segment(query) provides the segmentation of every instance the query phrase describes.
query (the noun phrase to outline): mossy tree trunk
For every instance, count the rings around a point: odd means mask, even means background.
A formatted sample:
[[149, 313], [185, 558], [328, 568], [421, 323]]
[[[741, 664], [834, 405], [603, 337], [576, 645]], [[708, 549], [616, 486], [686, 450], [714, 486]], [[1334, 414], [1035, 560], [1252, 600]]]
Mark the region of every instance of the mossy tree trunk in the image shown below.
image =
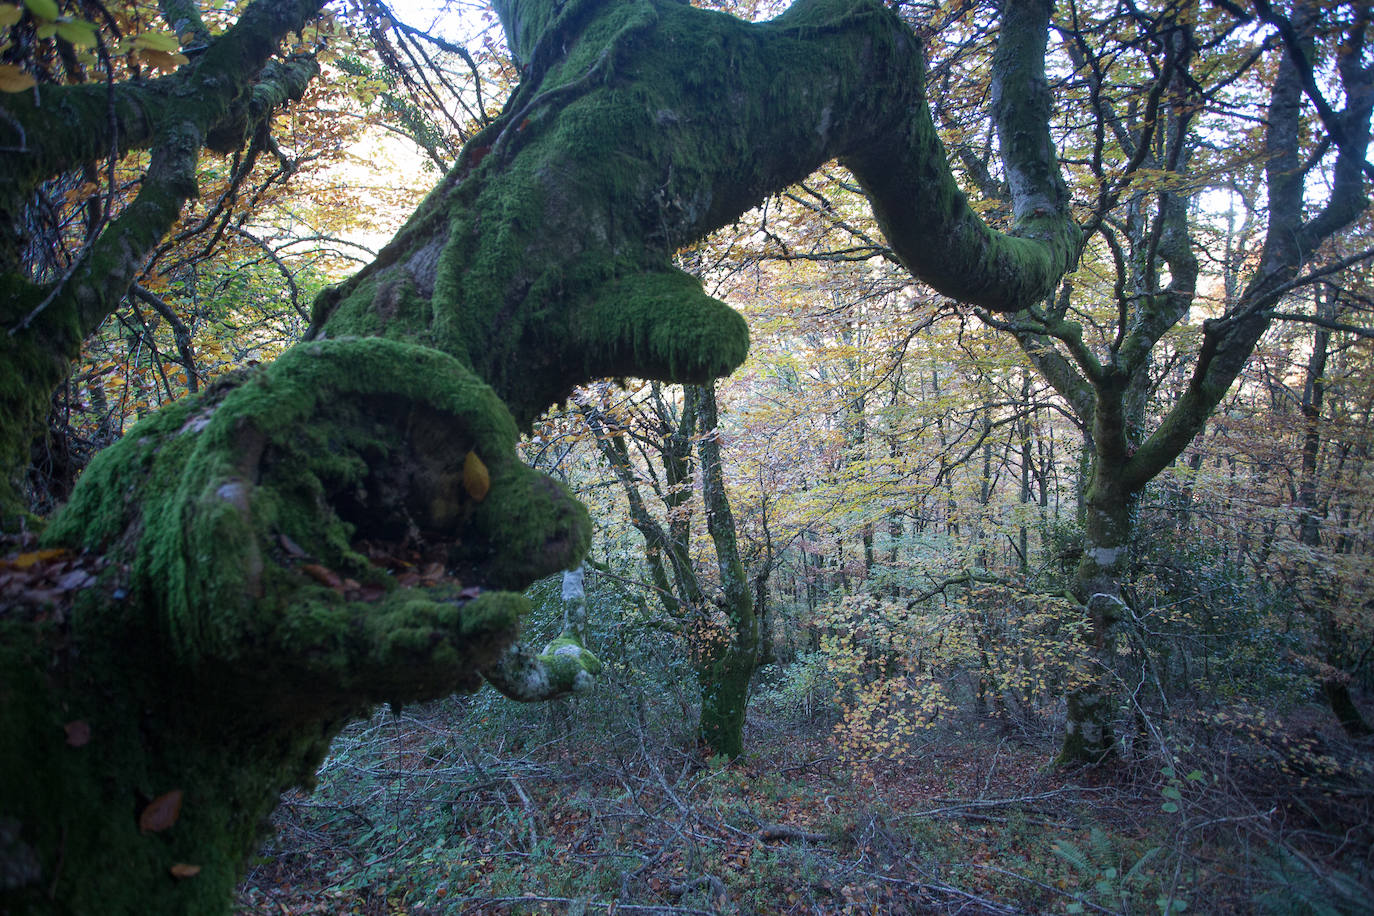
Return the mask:
[[[551, 674], [546, 658], [509, 653], [525, 600], [511, 590], [578, 561], [588, 545], [587, 514], [558, 485], [519, 464], [515, 433], [578, 383], [612, 374], [704, 383], [742, 361], [748, 340], [742, 320], [670, 263], [673, 252], [834, 157], [843, 157], [872, 194], [893, 246], [912, 270], [951, 295], [1005, 312], [1043, 298], [1073, 257], [1077, 231], [1057, 206], [1023, 211], [1016, 236], [989, 231], [956, 188], [924, 102], [920, 44], [889, 10], [871, 0], [802, 0], [776, 21], [755, 26], [668, 0], [512, 0], [498, 5], [524, 76], [504, 115], [478, 138], [373, 265], [318, 300], [309, 339], [271, 366], [230, 377], [150, 418], [97, 458], [46, 535], [48, 545], [80, 552], [98, 580], [69, 605], [40, 596], [1, 615], [0, 853], [5, 863], [4, 907], [39, 912], [220, 912], [278, 792], [309, 779], [335, 730], [374, 702], [419, 700], [473, 687], [484, 670], [519, 688]], [[254, 2], [212, 48], [146, 93], [104, 90], [8, 97], [1, 127], [29, 138], [5, 144], [0, 199], [7, 227], [34, 184], [116, 144], [153, 151], [137, 201], [108, 227], [79, 271], [59, 285], [20, 276], [13, 252], [0, 252], [4, 321], [4, 472], [12, 480], [37, 417], [81, 339], [111, 310], [194, 187], [195, 156], [219, 126], [251, 121], [255, 103], [293, 92], [309, 63], [263, 63], [319, 4]], [[399, 556], [424, 555], [425, 574], [400, 572]]]
[[708, 530], [715, 548], [722, 597], [720, 610], [724, 617], [720, 638], [710, 641], [701, 648], [697, 664], [702, 701], [699, 735], [711, 752], [734, 758], [744, 752], [743, 735], [751, 680], [759, 665], [761, 645], [759, 621], [755, 611], [752, 591], [738, 549], [735, 524], [725, 486], [720, 449], [718, 415], [714, 384], [689, 387], [687, 396], [696, 403], [702, 433], [698, 446], [701, 469], [701, 486]]

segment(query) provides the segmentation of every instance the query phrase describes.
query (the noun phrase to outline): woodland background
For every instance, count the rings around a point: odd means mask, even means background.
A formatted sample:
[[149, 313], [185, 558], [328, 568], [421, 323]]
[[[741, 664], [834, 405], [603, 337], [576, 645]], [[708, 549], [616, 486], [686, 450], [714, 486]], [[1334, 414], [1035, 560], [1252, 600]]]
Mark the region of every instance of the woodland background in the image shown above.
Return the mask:
[[[1009, 335], [916, 284], [891, 256], [853, 179], [832, 165], [680, 256], [682, 265], [749, 319], [749, 362], [714, 387], [718, 424], [703, 421], [700, 393], [622, 378], [585, 389], [539, 421], [522, 446], [527, 462], [561, 479], [592, 511], [597, 529], [587, 567], [587, 644], [606, 666], [594, 689], [571, 700], [521, 707], [488, 690], [421, 707], [383, 707], [338, 739], [313, 792], [285, 796], [260, 859], [239, 889], [241, 913], [1369, 912], [1374, 841], [1374, 751], [1367, 724], [1374, 681], [1374, 505], [1370, 213], [1328, 244], [1311, 282], [1297, 286], [1204, 432], [1141, 498], [1125, 599], [1132, 610], [1105, 670], [1116, 690], [1117, 754], [1096, 768], [1054, 767], [1067, 693], [1104, 673], [1070, 598], [1086, 467], [1083, 430]], [[32, 511], [45, 516], [63, 502], [88, 459], [146, 414], [235, 368], [269, 361], [302, 334], [314, 293], [368, 260], [502, 103], [516, 76], [489, 11], [451, 3], [442, 29], [423, 11], [347, 2], [297, 39], [322, 51], [325, 75], [242, 152], [201, 161], [201, 193], [57, 393], [28, 480]], [[1238, 123], [1258, 125], [1263, 102], [1242, 64], [1257, 37], [1239, 32], [1210, 49], [1215, 70], [1240, 74], [1207, 97], [1232, 119], [1205, 136], [1188, 172], [1137, 170], [1130, 193], [1185, 192], [1202, 275], [1199, 311], [1169, 330], [1150, 374], [1149, 410], [1173, 403], [1203, 318], [1221, 313], [1255, 254], [1262, 162]], [[733, 760], [699, 744], [700, 665], [725, 629], [710, 609], [725, 601], [702, 494], [703, 447], [717, 446], [736, 548], [762, 625], [742, 754]], [[931, 101], [945, 142], [971, 188], [996, 172], [985, 108], [992, 16], [973, 3], [901, 3], [928, 41]], [[94, 202], [124, 194], [143, 164], [130, 160], [106, 179], [77, 173], [44, 186], [32, 260], [57, 271], [70, 260]], [[1064, 24], [1056, 137], [1075, 196], [1092, 197], [1090, 83]], [[1090, 29], [1118, 30], [1123, 52], [1111, 63], [1123, 104], [1142, 104], [1151, 84], [1150, 23], [1125, 6]], [[1073, 274], [1079, 321], [1106, 324], [1113, 315], [1111, 252], [1098, 251]], [[565, 606], [557, 579], [536, 586], [530, 642], [558, 636]], [[148, 63], [176, 66], [179, 49], [145, 38]], [[719, 5], [747, 19], [777, 12], [748, 0]], [[157, 11], [115, 2], [106, 7], [131, 25]]]

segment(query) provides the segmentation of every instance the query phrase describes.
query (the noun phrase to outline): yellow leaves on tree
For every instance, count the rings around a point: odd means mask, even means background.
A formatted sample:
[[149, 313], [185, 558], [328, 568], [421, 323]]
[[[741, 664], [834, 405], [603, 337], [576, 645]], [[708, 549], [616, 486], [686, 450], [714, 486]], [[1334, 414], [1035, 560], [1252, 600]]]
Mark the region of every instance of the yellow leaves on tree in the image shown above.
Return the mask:
[[831, 736], [841, 758], [861, 773], [875, 761], [903, 756], [918, 733], [934, 724], [942, 710], [953, 705], [940, 678], [939, 656], [953, 647], [948, 614], [932, 614], [907, 608], [903, 602], [881, 600], [868, 596], [846, 596], [821, 612], [828, 633], [820, 648], [844, 698], [841, 719]]

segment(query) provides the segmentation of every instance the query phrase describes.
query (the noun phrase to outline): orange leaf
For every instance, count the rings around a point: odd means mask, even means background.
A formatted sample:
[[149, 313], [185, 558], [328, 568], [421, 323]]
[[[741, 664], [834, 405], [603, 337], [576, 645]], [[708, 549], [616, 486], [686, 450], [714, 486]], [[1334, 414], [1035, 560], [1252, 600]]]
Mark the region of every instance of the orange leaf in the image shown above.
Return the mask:
[[139, 827], [141, 832], [148, 833], [165, 831], [174, 825], [178, 819], [184, 791], [175, 789], [156, 798], [145, 807], [139, 817]]
[[202, 866], [198, 865], [183, 863], [175, 863], [170, 868], [171, 876], [181, 879], [193, 877], [201, 871]]
[[65, 724], [64, 728], [66, 733], [66, 743], [72, 747], [81, 747], [88, 743], [91, 736], [90, 724], [82, 720], [76, 720]]
[[490, 476], [486, 466], [477, 455], [475, 451], [468, 451], [464, 462], [463, 475], [464, 487], [469, 495], [474, 501], [481, 502], [486, 496], [490, 489]]

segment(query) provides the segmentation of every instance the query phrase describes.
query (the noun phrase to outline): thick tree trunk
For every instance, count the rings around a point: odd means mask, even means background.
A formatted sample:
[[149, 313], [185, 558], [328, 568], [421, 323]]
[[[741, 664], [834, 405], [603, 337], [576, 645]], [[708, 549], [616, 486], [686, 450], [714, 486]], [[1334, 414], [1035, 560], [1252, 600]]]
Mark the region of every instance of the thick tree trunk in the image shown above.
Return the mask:
[[[588, 542], [585, 511], [556, 486], [515, 459], [516, 427], [496, 396], [448, 355], [374, 338], [298, 347], [264, 370], [224, 379], [139, 425], [90, 465], [68, 508], [49, 530], [48, 543], [92, 551], [82, 563], [100, 579], [68, 606], [40, 593], [0, 617], [0, 734], [0, 815], [19, 838], [6, 853], [32, 861], [31, 879], [3, 889], [7, 910], [57, 913], [221, 912], [276, 794], [293, 783], [308, 783], [335, 730], [375, 703], [420, 700], [476, 687], [483, 669], [514, 639], [526, 601], [504, 590], [575, 562]], [[179, 865], [200, 866], [195, 878], [174, 879]]]
[[1134, 498], [1108, 481], [1102, 481], [1100, 472], [1089, 489], [1084, 520], [1084, 550], [1076, 570], [1074, 591], [1086, 610], [1087, 670], [1080, 672], [1079, 680], [1068, 696], [1066, 726], [1058, 762], [1065, 765], [1099, 762], [1117, 752], [1113, 721], [1117, 716], [1118, 696], [1113, 677], [1116, 629], [1127, 609], [1121, 595], [1121, 585], [1127, 571], [1133, 522]]
[[1081, 497], [1080, 518], [1083, 531], [1083, 549], [1074, 575], [1074, 593], [1086, 612], [1087, 667], [1069, 693], [1066, 726], [1058, 762], [1067, 765], [1099, 762], [1115, 753], [1114, 721], [1118, 694], [1113, 684], [1116, 626], [1128, 610], [1122, 598], [1122, 584], [1128, 572], [1137, 494], [1125, 484], [1123, 471], [1130, 457], [1130, 432], [1136, 419], [1125, 398], [1129, 385], [1124, 373], [1109, 376], [1097, 385], [1092, 438], [1093, 459], [1087, 485]]

